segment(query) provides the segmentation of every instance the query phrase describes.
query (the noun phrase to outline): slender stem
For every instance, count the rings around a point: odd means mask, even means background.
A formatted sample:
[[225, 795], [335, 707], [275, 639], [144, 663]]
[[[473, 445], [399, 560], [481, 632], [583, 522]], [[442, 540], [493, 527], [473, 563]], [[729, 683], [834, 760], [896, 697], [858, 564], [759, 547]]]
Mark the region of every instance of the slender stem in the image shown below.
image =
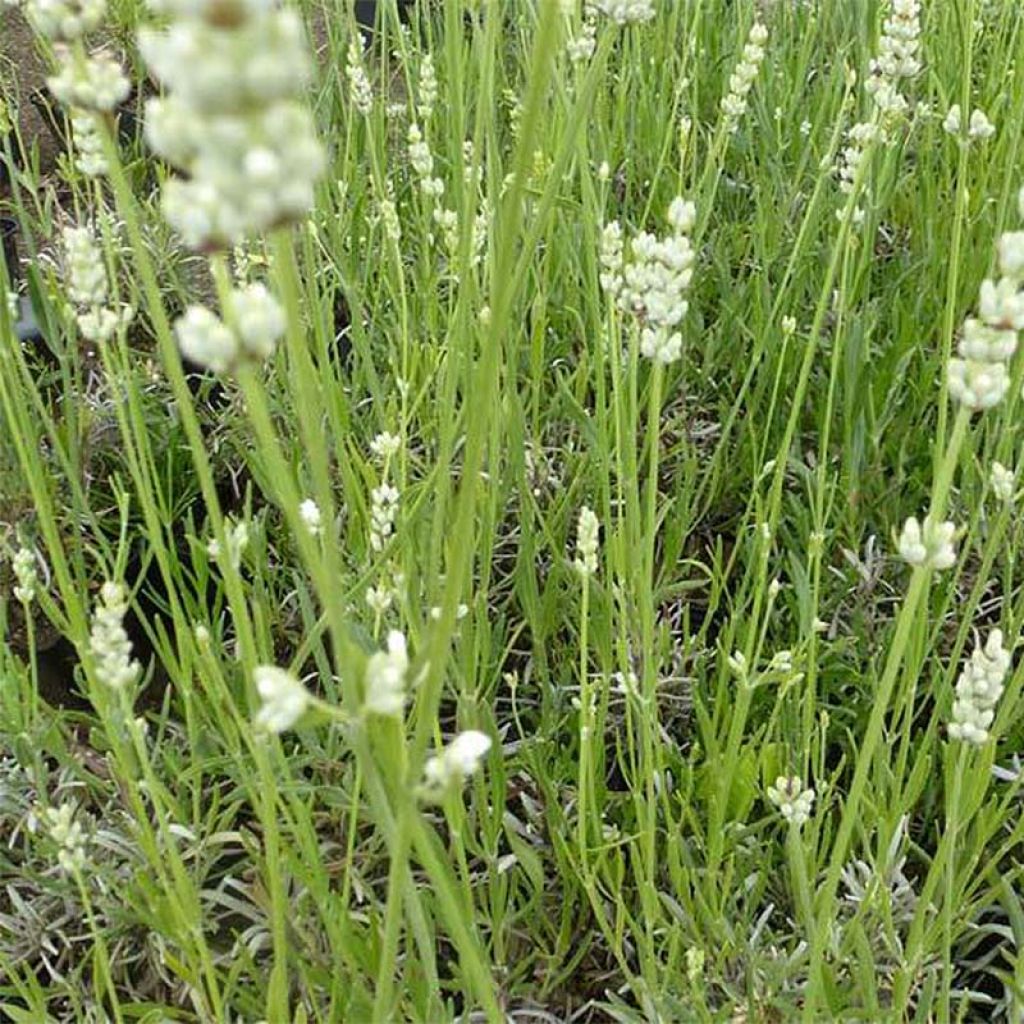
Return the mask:
[[[815, 1021], [823, 981], [821, 972], [828, 927], [832, 917], [840, 875], [845, 862], [876, 751], [882, 736], [886, 716], [920, 606], [928, 590], [931, 570], [918, 566], [913, 572], [908, 592], [899, 613], [894, 634], [869, 720], [858, 754], [855, 771], [844, 806], [823, 885], [819, 889], [816, 908], [817, 924], [811, 945], [810, 975], [804, 1015], [804, 1021]], [[942, 465], [934, 481], [930, 514], [936, 522], [943, 517], [954, 473], [969, 424], [970, 410], [960, 407]]]

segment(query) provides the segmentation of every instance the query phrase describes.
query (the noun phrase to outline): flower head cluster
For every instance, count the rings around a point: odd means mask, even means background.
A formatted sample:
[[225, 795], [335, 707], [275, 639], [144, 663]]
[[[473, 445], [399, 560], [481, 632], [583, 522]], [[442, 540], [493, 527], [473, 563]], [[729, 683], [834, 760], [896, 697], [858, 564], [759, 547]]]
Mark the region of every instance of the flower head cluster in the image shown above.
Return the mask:
[[76, 319], [83, 338], [97, 344], [109, 340], [117, 330], [131, 319], [133, 312], [129, 306], [122, 306], [120, 313], [109, 307], [109, 281], [105, 262], [92, 230], [85, 226], [65, 228], [62, 233], [65, 263], [65, 286], [68, 297], [76, 309]]
[[387, 635], [387, 650], [376, 652], [369, 657], [366, 667], [364, 708], [368, 713], [386, 716], [397, 716], [401, 714], [405, 700], [406, 679], [409, 663], [405, 638], [401, 632], [393, 630]]
[[444, 182], [433, 174], [434, 166], [433, 156], [429, 144], [426, 140], [419, 125], [414, 122], [409, 126], [407, 134], [408, 152], [411, 165], [419, 181], [421, 192], [428, 198], [438, 199], [444, 194]]
[[12, 563], [16, 584], [13, 589], [13, 594], [16, 599], [26, 605], [34, 600], [38, 583], [37, 557], [34, 551], [22, 546], [13, 556]]
[[617, 299], [623, 288], [623, 270], [624, 266], [622, 230], [618, 221], [612, 221], [603, 228], [601, 237], [599, 254], [601, 286], [612, 299]]
[[401, 437], [385, 431], [376, 435], [370, 442], [370, 451], [385, 464], [398, 453], [401, 447]]
[[231, 293], [227, 307], [228, 324], [204, 306], [192, 305], [175, 324], [175, 332], [182, 354], [191, 362], [217, 373], [228, 371], [243, 358], [262, 360], [272, 355], [278, 341], [285, 331], [286, 319], [282, 308], [263, 283], [252, 283]]
[[315, 537], [321, 534], [323, 526], [321, 510], [315, 500], [308, 498], [302, 501], [299, 506], [299, 516], [306, 530], [311, 536]]
[[926, 515], [922, 523], [912, 516], [906, 520], [898, 542], [898, 549], [901, 557], [911, 565], [940, 570], [949, 568], [956, 563], [956, 552], [953, 543], [957, 529], [952, 521], [936, 522]]
[[491, 738], [484, 733], [474, 730], [469, 730], [460, 733], [438, 754], [429, 758], [425, 764], [423, 780], [420, 793], [424, 799], [437, 800], [454, 786], [459, 785], [478, 770], [484, 756], [493, 744]]
[[978, 317], [968, 317], [964, 323], [958, 347], [959, 358], [950, 359], [947, 370], [947, 378], [951, 397], [973, 410], [985, 410], [1001, 402], [1009, 387], [1010, 375], [1007, 364], [1017, 349], [1019, 331], [1024, 329], [1024, 230], [1005, 232], [998, 241], [999, 280], [987, 279], [982, 282], [979, 295]]
[[759, 22], [755, 22], [751, 28], [740, 61], [730, 76], [728, 93], [723, 97], [721, 104], [726, 130], [731, 133], [737, 130], [741, 118], [746, 111], [749, 93], [764, 58], [764, 47], [768, 38], [768, 29]]
[[654, 0], [594, 0], [593, 7], [597, 12], [609, 18], [618, 25], [637, 24], [652, 20], [655, 16], [655, 9]]
[[870, 62], [870, 75], [864, 87], [882, 114], [902, 114], [908, 109], [908, 102], [900, 90], [901, 80], [914, 78], [922, 68], [918, 58], [920, 27], [920, 0], [892, 0], [888, 16], [884, 22], [877, 56]]
[[430, 121], [438, 98], [439, 91], [438, 82], [432, 56], [428, 53], [424, 55], [420, 64], [418, 85], [416, 101], [416, 112], [425, 124]]
[[141, 672], [139, 661], [132, 659], [132, 646], [123, 624], [128, 609], [127, 594], [123, 584], [113, 581], [106, 581], [100, 590], [100, 602], [94, 613], [89, 645], [96, 678], [105, 685], [115, 690], [124, 690], [137, 680]]
[[1005, 679], [1011, 664], [1010, 653], [1004, 648], [1002, 630], [994, 629], [990, 633], [984, 647], [976, 647], [957, 680], [951, 721], [948, 728], [950, 738], [977, 745], [985, 743], [989, 737], [988, 730], [994, 718], [995, 707], [1003, 691]]
[[65, 873], [74, 874], [83, 869], [86, 863], [86, 838], [80, 823], [74, 819], [75, 809], [72, 805], [66, 803], [57, 808], [47, 808], [45, 814], [46, 827], [50, 838], [58, 847], [58, 864]]
[[597, 571], [598, 564], [599, 522], [595, 513], [588, 506], [583, 506], [579, 513], [576, 544], [577, 548], [577, 556], [574, 562], [575, 567], [582, 576], [587, 577], [594, 575]]
[[139, 32], [139, 48], [148, 66], [168, 93], [146, 104], [146, 136], [155, 152], [188, 176], [168, 181], [163, 194], [164, 214], [190, 247], [213, 250], [236, 243], [248, 234], [273, 228], [304, 217], [313, 204], [313, 187], [325, 164], [323, 151], [316, 137], [311, 115], [299, 97], [310, 75], [310, 62], [299, 15], [275, 8], [270, 0], [163, 0], [162, 7], [173, 19], [167, 30]]
[[633, 239], [630, 247], [631, 261], [623, 265], [621, 254], [621, 232], [617, 224], [610, 224], [603, 230], [601, 247], [602, 283], [609, 295], [614, 295], [621, 310], [634, 314], [641, 325], [641, 353], [659, 363], [666, 364], [680, 358], [682, 340], [680, 333], [672, 330], [689, 310], [685, 295], [692, 277], [694, 253], [689, 236], [696, 219], [695, 204], [677, 197], [669, 207], [667, 218], [672, 232], [661, 239], [644, 231]]
[[597, 27], [594, 8], [588, 6], [583, 23], [578, 34], [571, 36], [566, 43], [566, 52], [571, 63], [576, 64], [583, 63], [589, 60], [595, 51]]
[[70, 44], [75, 44], [100, 27], [106, 13], [106, 0], [27, 0], [26, 13], [30, 23], [39, 34], [54, 43], [54, 52], [59, 64], [57, 74], [47, 79], [48, 88], [60, 103], [82, 110], [107, 112], [112, 110], [129, 95], [130, 85], [118, 63], [106, 53], [88, 56], [72, 51]]
[[[849, 129], [838, 167], [841, 191], [848, 194], [853, 191], [859, 169], [871, 145], [889, 141], [891, 126], [908, 112], [909, 102], [902, 91], [903, 83], [917, 75], [922, 68], [918, 58], [920, 27], [919, 19], [920, 11], [919, 0], [892, 0], [884, 23], [877, 56], [870, 63], [870, 72], [864, 87], [871, 99], [875, 114], [872, 119], [855, 124]], [[858, 208], [854, 218], [859, 221], [863, 215]]]
[[[244, 519], [234, 522], [226, 521], [224, 525], [225, 545], [228, 563], [236, 572], [241, 564], [242, 555], [249, 543], [249, 525]], [[217, 538], [212, 538], [207, 545], [207, 552], [212, 559], [219, 560], [224, 552]]]
[[858, 173], [872, 143], [883, 140], [884, 134], [880, 126], [874, 122], [861, 122], [852, 126], [847, 135], [847, 144], [844, 148], [839, 166], [839, 189], [845, 194], [851, 194], [854, 190]]
[[100, 53], [80, 62], [61, 48], [57, 53], [61, 63], [57, 74], [47, 79], [48, 88], [59, 102], [69, 107], [98, 112], [111, 112], [129, 96], [130, 84], [118, 62], [111, 55]]
[[815, 795], [814, 788], [804, 788], [800, 776], [779, 776], [773, 785], [767, 788], [767, 795], [772, 804], [777, 807], [782, 817], [788, 822], [798, 828], [809, 820]]
[[106, 266], [91, 228], [83, 227], [64, 227], [62, 234], [66, 271], [65, 285], [68, 296], [75, 305], [82, 307], [94, 307], [103, 305], [108, 297], [109, 287]]
[[1015, 474], [1014, 470], [1003, 465], [997, 461], [993, 461], [990, 472], [990, 485], [998, 500], [1006, 504], [1013, 504], [1015, 496]]
[[97, 123], [97, 115], [89, 111], [73, 109], [70, 114], [75, 154], [75, 166], [79, 172], [88, 177], [100, 177], [107, 173], [108, 167]]
[[[977, 141], [986, 141], [994, 135], [996, 130], [995, 126], [981, 109], [975, 108], [971, 113], [968, 124], [967, 135], [968, 140]], [[942, 122], [943, 128], [949, 135], [960, 136], [962, 129], [962, 112], [959, 104], [953, 104], [949, 109]]]
[[47, 38], [56, 42], [72, 42], [95, 30], [101, 25], [106, 13], [106, 0], [29, 0], [25, 8], [28, 19], [35, 30]]
[[370, 543], [374, 551], [381, 551], [392, 535], [400, 497], [398, 489], [384, 481], [371, 491], [371, 510]]
[[363, 63], [363, 51], [361, 35], [354, 33], [350, 41], [346, 58], [346, 74], [349, 84], [350, 99], [354, 108], [362, 115], [366, 116], [371, 112], [373, 104], [373, 93], [371, 84]]
[[310, 702], [310, 694], [296, 677], [284, 669], [270, 665], [260, 665], [255, 669], [254, 680], [261, 703], [254, 720], [256, 727], [261, 730], [278, 734], [291, 728], [304, 714]]

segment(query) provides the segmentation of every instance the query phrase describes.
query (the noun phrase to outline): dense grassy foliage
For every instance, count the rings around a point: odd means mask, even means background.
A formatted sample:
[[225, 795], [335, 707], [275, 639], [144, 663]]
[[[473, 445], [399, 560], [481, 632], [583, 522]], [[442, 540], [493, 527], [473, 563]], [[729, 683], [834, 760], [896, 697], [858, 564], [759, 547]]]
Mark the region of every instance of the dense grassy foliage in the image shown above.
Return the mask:
[[[997, 630], [1012, 653], [1024, 624], [1015, 497], [1024, 364], [1011, 358], [1005, 398], [976, 415], [951, 395], [946, 373], [985, 278], [998, 277], [997, 239], [1021, 226], [1024, 15], [1012, 0], [940, 0], [922, 5], [917, 70], [898, 80], [906, 107], [880, 115], [872, 68], [894, 14], [888, 0], [657, 0], [655, 18], [630, 25], [556, 0], [382, 2], [376, 32], [360, 48], [351, 6], [308, 0], [301, 11], [319, 51], [308, 99], [328, 158], [308, 218], [218, 251], [192, 252], [161, 216], [160, 194], [172, 173], [130, 125], [156, 87], [136, 49], [136, 29], [155, 16], [117, 0], [104, 29], [136, 88], [120, 115], [96, 121], [108, 173], [90, 178], [69, 158], [45, 174], [15, 131], [3, 145], [13, 176], [2, 213], [17, 222], [22, 259], [5, 270], [41, 327], [41, 341], [15, 339], [17, 312], [0, 306], [0, 518], [6, 550], [0, 599], [0, 1016], [15, 1021], [1019, 1021], [1024, 1010], [1020, 781], [1022, 670], [1010, 663], [983, 743], [957, 742], [953, 693], [966, 662]], [[604, 261], [614, 220], [626, 245], [643, 230], [693, 251], [677, 360], [648, 359], [644, 332], [654, 313], [620, 308]], [[233, 359], [221, 373], [182, 359], [173, 325], [191, 304], [220, 309], [234, 330], [233, 287], [257, 281], [275, 295], [288, 325], [272, 357]], [[91, 225], [118, 325], [96, 345], [84, 339], [62, 229]], [[953, 565], [908, 564], [904, 520], [928, 514], [957, 524]], [[438, 784], [438, 750], [469, 729], [493, 741], [482, 760]], [[286, 669], [305, 713], [292, 722], [260, 683], [260, 665]], [[762, 62], [748, 51], [745, 103], [722, 106], [755, 24], [768, 29]], [[111, 686], [110, 645], [142, 667]], [[380, 687], [382, 666], [406, 693], [397, 714]], [[851, 157], [851, 128], [859, 122], [879, 129]], [[601, 528], [588, 546], [587, 507]]]

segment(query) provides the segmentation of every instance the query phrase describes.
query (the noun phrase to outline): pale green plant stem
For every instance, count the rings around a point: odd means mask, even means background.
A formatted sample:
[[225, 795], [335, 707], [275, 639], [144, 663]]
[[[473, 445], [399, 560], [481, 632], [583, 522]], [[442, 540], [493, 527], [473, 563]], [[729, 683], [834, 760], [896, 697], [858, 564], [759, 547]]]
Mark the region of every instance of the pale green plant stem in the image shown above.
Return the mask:
[[827, 396], [822, 420], [821, 437], [818, 448], [813, 520], [814, 530], [809, 548], [811, 587], [811, 618], [807, 642], [806, 670], [802, 698], [803, 710], [800, 754], [803, 760], [805, 777], [809, 763], [811, 742], [817, 708], [818, 632], [815, 627], [821, 598], [821, 573], [827, 512], [826, 505], [831, 432], [835, 397], [844, 348], [846, 301], [848, 292], [852, 235], [846, 235], [847, 244], [840, 274]]
[[790, 822], [786, 840], [786, 852], [790, 870], [790, 879], [796, 899], [797, 907], [805, 934], [814, 934], [814, 914], [813, 897], [808, 877], [806, 855], [801, 828]]
[[[119, 213], [123, 219], [131, 246], [133, 259], [141, 281], [164, 369], [170, 384], [213, 531], [222, 551], [228, 550], [224, 521], [202, 433], [184, 374], [179, 353], [163, 303], [161, 291], [140, 225], [137, 202], [127, 182], [117, 148], [104, 126], [100, 132], [109, 169], [109, 177]], [[256, 641], [240, 576], [229, 567], [223, 573], [225, 588], [239, 642], [243, 665], [249, 678], [258, 659]]]
[[[897, 618], [895, 630], [868, 723], [859, 749], [855, 768], [828, 863], [825, 881], [818, 891], [816, 911], [817, 926], [811, 942], [809, 980], [803, 1020], [813, 1022], [819, 1006], [822, 962], [828, 937], [828, 926], [832, 919], [840, 874], [846, 859], [876, 751], [882, 736], [886, 716], [907, 647], [916, 624], [919, 607], [927, 592], [931, 570], [919, 566], [913, 570], [908, 591]], [[944, 459], [934, 480], [929, 513], [937, 523], [942, 520], [956, 467], [969, 425], [970, 411], [960, 407]]]
[[[577, 840], [583, 876], [589, 877], [589, 817], [594, 810], [591, 806], [592, 772], [591, 756], [592, 732], [594, 725], [593, 695], [588, 668], [588, 641], [590, 585], [589, 572], [581, 571], [580, 638], [579, 647], [580, 706], [579, 755], [577, 790]], [[599, 828], [599, 821], [594, 822]]]
[[[968, 213], [970, 176], [968, 172], [968, 163], [970, 143], [967, 139], [961, 139], [958, 159], [952, 233], [947, 264], [948, 270], [942, 329], [942, 365], [934, 457], [934, 472], [938, 473], [946, 438], [948, 410], [948, 379], [945, 370], [951, 356], [958, 304], [959, 275], [964, 229]], [[966, 0], [958, 15], [962, 30], [963, 65], [960, 88], [961, 108], [965, 116], [971, 108], [971, 99], [975, 0]]]
[[944, 872], [944, 890], [942, 910], [943, 958], [942, 984], [938, 1017], [940, 1024], [947, 1024], [950, 1019], [950, 999], [953, 966], [951, 961], [952, 945], [952, 927], [954, 912], [954, 883], [956, 875], [956, 862], [957, 832], [961, 826], [960, 815], [961, 792], [967, 752], [962, 743], [957, 743], [954, 754], [953, 783], [951, 791], [947, 793], [947, 826], [942, 842], [948, 843], [949, 849]]
[[38, 655], [36, 647], [35, 617], [31, 600], [21, 600], [24, 618], [26, 634], [26, 644], [28, 655], [30, 691], [26, 718], [26, 722], [29, 732], [33, 731], [39, 720], [39, 704], [40, 700], [39, 689]]
[[[132, 723], [128, 724], [134, 746], [128, 750], [117, 727], [109, 729], [118, 756], [119, 768], [126, 783], [140, 834], [145, 840], [143, 846], [148, 859], [160, 878], [166, 892], [174, 895], [174, 912], [179, 921], [184, 948], [197, 960], [206, 987], [205, 998], [215, 1019], [220, 1019], [225, 1010], [214, 960], [205, 935], [202, 916], [202, 903], [178, 851], [178, 840], [170, 830], [167, 809], [167, 792], [153, 770], [142, 732]], [[141, 794], [141, 788], [129, 768], [133, 765], [141, 769], [154, 813], [155, 827], [149, 824], [149, 815]], [[120, 697], [125, 719], [131, 714], [121, 693]]]
[[[725, 748], [721, 756], [715, 800], [712, 806], [709, 823], [708, 878], [709, 885], [716, 884], [724, 850], [725, 834], [729, 797], [733, 781], [733, 769], [739, 757], [756, 681], [757, 667], [765, 641], [775, 599], [772, 591], [767, 591], [766, 607], [762, 616], [757, 601], [751, 622], [755, 624], [748, 633], [747, 649], [743, 652], [746, 663], [745, 673], [737, 682], [735, 702], [731, 710]], [[720, 890], [716, 893], [718, 901], [724, 900], [726, 894]], [[709, 900], [715, 905], [715, 891], [709, 891]], [[758, 590], [759, 595], [766, 592], [767, 588]], [[768, 553], [765, 549], [765, 564]]]
[[[657, 779], [663, 787], [665, 780], [660, 751], [658, 694], [660, 670], [657, 647], [655, 602], [657, 586], [655, 552], [658, 529], [658, 471], [660, 448], [660, 421], [663, 366], [655, 361], [650, 374], [647, 416], [648, 465], [643, 520], [642, 576], [638, 581], [637, 603], [640, 610], [642, 657], [642, 689], [645, 711], [641, 723], [646, 822], [643, 832], [645, 875], [642, 892], [652, 969], [655, 962], [654, 952], [655, 933], [660, 917], [657, 899], [657, 878], [658, 806]], [[655, 981], [653, 973], [648, 980]]]
[[103, 1006], [105, 993], [117, 1024], [123, 1024], [124, 1019], [116, 987], [111, 977], [109, 952], [103, 931], [97, 923], [87, 885], [80, 869], [76, 867], [72, 872], [93, 941], [94, 984], [98, 1003]]
[[[940, 998], [948, 1020], [949, 1008], [946, 975], [951, 966], [948, 961], [953, 911], [951, 889], [956, 874], [955, 851], [956, 834], [968, 823], [960, 814], [960, 805], [963, 799], [963, 770], [967, 752], [961, 749], [954, 751], [953, 784], [946, 796], [947, 826], [940, 839], [938, 848], [920, 890], [916, 908], [905, 945], [904, 967], [896, 976], [893, 993], [893, 1007], [902, 1010], [910, 996], [913, 980], [921, 965], [927, 923], [933, 909], [933, 897], [940, 883], [944, 883], [943, 904], [939, 917], [943, 943], [943, 988]], [[1005, 816], [1000, 816], [999, 820], [1006, 820]], [[999, 863], [995, 857], [992, 863]]]
[[[373, 1024], [384, 1024], [393, 1019], [392, 995], [402, 919], [402, 891], [408, 872], [408, 862], [412, 841], [412, 821], [417, 809], [405, 806], [408, 801], [399, 804], [396, 833], [390, 861], [384, 926], [377, 976], [377, 982], [373, 1013]], [[400, 728], [388, 731], [399, 733], [395, 747], [397, 754], [396, 762], [392, 767], [396, 787], [400, 790], [407, 773], [407, 751], [403, 724]], [[403, 801], [400, 791], [396, 796], [396, 801]]]

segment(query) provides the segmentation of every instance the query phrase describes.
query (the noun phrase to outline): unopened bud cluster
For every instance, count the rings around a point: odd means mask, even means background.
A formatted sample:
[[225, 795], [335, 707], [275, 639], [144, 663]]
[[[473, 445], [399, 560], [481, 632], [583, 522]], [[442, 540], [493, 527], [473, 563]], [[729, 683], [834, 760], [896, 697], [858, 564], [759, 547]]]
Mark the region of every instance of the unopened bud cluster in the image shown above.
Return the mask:
[[75, 809], [71, 804], [64, 804], [56, 808], [46, 808], [45, 819], [48, 835], [58, 848], [57, 859], [61, 870], [68, 874], [75, 874], [83, 869], [86, 863], [86, 836], [80, 823], [74, 819]]
[[139, 32], [139, 45], [143, 58], [168, 95], [146, 102], [146, 136], [151, 148], [188, 177], [171, 179], [163, 189], [163, 213], [190, 247], [207, 250], [234, 245], [246, 235], [284, 225], [304, 217], [314, 202], [314, 185], [324, 168], [324, 153], [316, 138], [312, 117], [300, 97], [310, 75], [310, 63], [300, 17], [293, 11], [275, 9], [268, 0], [163, 0], [159, 7], [173, 18], [167, 30]]
[[593, 7], [597, 12], [607, 17], [618, 25], [637, 24], [651, 20], [656, 16], [654, 0], [594, 0]]
[[130, 93], [130, 85], [118, 62], [108, 54], [100, 53], [88, 56], [71, 48], [102, 25], [106, 10], [105, 0], [28, 0], [25, 13], [35, 30], [54, 44], [53, 50], [59, 66], [56, 74], [47, 79], [47, 85], [58, 102], [78, 110], [105, 112], [113, 111]]
[[[860, 167], [873, 144], [889, 142], [891, 127], [909, 111], [909, 102], [902, 91], [903, 84], [917, 76], [922, 67], [918, 57], [920, 29], [920, 0], [892, 0], [883, 28], [878, 53], [870, 63], [870, 73], [865, 83], [865, 89], [872, 102], [874, 116], [869, 120], [855, 124], [849, 129], [838, 167], [841, 189], [845, 194], [853, 191]], [[863, 213], [858, 209], [855, 213], [855, 221], [862, 219]]]
[[574, 564], [578, 572], [585, 577], [593, 576], [597, 571], [598, 563], [599, 522], [595, 513], [589, 507], [585, 506], [579, 512], [576, 544], [577, 548], [577, 554]]
[[37, 559], [35, 552], [28, 548], [21, 546], [12, 558], [12, 566], [16, 582], [12, 592], [16, 599], [26, 605], [30, 603], [35, 599], [38, 582]]
[[764, 48], [768, 38], [768, 29], [762, 24], [756, 21], [751, 28], [741, 59], [730, 76], [728, 93], [723, 97], [721, 104], [726, 131], [731, 133], [737, 131], [740, 120], [747, 109], [749, 94], [765, 54]]
[[768, 787], [767, 794], [772, 804], [777, 807], [782, 817], [791, 824], [799, 828], [809, 819], [815, 797], [814, 788], [804, 788], [800, 776], [781, 776], [776, 779], [774, 786]]
[[123, 624], [128, 609], [127, 594], [124, 585], [118, 582], [106, 581], [100, 590], [100, 601], [94, 612], [89, 644], [95, 676], [100, 682], [114, 690], [123, 690], [135, 682], [141, 673], [141, 667], [138, 661], [132, 659], [132, 646]]
[[75, 168], [86, 177], [99, 177], [107, 174], [108, 166], [97, 121], [98, 115], [90, 111], [73, 109], [70, 114], [75, 155]]
[[424, 767], [423, 783], [420, 790], [421, 797], [428, 800], [438, 800], [454, 786], [459, 785], [478, 770], [484, 756], [493, 744], [490, 737], [476, 730], [460, 732], [439, 754], [428, 759]]
[[175, 324], [175, 332], [182, 354], [193, 363], [217, 373], [223, 373], [233, 368], [241, 359], [265, 360], [272, 354], [286, 327], [286, 318], [282, 307], [262, 283], [254, 283], [231, 292], [227, 312], [227, 323], [207, 308], [197, 305], [190, 306]]
[[986, 279], [981, 284], [977, 317], [968, 317], [964, 323], [958, 347], [959, 358], [950, 359], [947, 371], [949, 391], [953, 398], [976, 412], [997, 405], [1005, 395], [1010, 383], [1009, 361], [1016, 351], [1019, 331], [1024, 328], [1024, 230], [1003, 233], [998, 244], [999, 280]]
[[371, 83], [363, 63], [362, 53], [363, 53], [361, 36], [356, 32], [350, 41], [346, 58], [346, 75], [348, 79], [350, 100], [353, 106], [361, 115], [366, 116], [371, 112], [373, 104], [373, 95]]
[[888, 16], [884, 22], [877, 55], [870, 63], [870, 75], [865, 84], [865, 88], [882, 114], [902, 114], [908, 109], [908, 102], [900, 90], [901, 80], [914, 78], [920, 72], [921, 66], [918, 56], [920, 29], [920, 0], [892, 0]]
[[1010, 653], [1004, 648], [1002, 630], [994, 629], [990, 633], [984, 647], [977, 646], [958, 678], [948, 733], [950, 738], [977, 745], [985, 743], [989, 737], [988, 730], [994, 719], [996, 705], [1003, 692], [1005, 680], [1011, 665]]
[[133, 312], [130, 307], [124, 306], [117, 312], [109, 306], [109, 281], [105, 262], [91, 227], [64, 227], [62, 234], [65, 268], [65, 287], [67, 296], [75, 311], [76, 320], [83, 338], [96, 344], [108, 341], [116, 331], [131, 319]]
[[667, 218], [672, 233], [660, 238], [643, 231], [633, 239], [630, 247], [631, 261], [623, 262], [621, 228], [614, 222], [606, 226], [602, 234], [600, 257], [602, 286], [623, 311], [633, 314], [641, 325], [640, 347], [643, 355], [661, 364], [671, 363], [681, 357], [682, 335], [673, 329], [687, 313], [688, 305], [685, 295], [691, 281], [694, 255], [689, 236], [696, 219], [696, 210], [693, 203], [677, 197], [669, 207]]
[[384, 716], [400, 716], [405, 702], [406, 680], [409, 662], [405, 637], [401, 632], [394, 630], [388, 633], [386, 650], [376, 652], [369, 657], [366, 666], [364, 708], [369, 713]]

